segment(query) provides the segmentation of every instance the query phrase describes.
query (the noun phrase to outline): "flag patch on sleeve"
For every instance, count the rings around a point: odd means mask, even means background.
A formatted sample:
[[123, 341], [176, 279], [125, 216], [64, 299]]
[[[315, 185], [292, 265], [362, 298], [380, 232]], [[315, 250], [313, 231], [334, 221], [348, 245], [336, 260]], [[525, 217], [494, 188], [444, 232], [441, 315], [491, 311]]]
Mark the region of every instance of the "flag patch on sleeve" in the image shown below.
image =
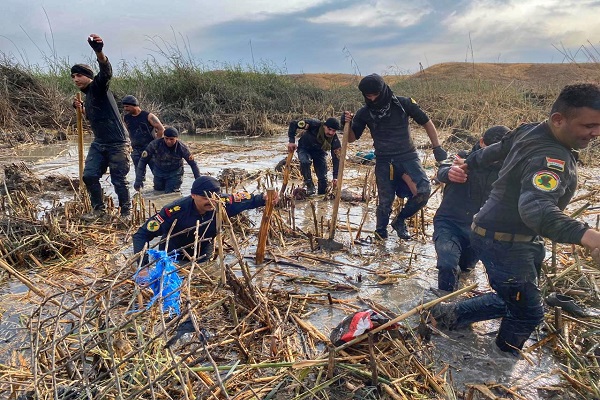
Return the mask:
[[546, 158], [547, 168], [562, 172], [564, 172], [565, 161], [558, 159], [547, 157]]

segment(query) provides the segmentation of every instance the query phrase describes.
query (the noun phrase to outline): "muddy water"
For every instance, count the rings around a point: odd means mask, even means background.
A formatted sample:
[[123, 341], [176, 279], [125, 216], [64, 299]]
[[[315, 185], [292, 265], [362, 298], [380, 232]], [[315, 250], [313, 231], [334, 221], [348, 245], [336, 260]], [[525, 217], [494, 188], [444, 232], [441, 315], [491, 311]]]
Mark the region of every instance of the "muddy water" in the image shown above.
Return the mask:
[[[436, 286], [435, 252], [430, 237], [433, 226], [427, 226], [428, 240], [399, 241], [390, 228], [390, 238], [383, 244], [372, 243], [352, 244], [347, 230], [338, 229], [336, 240], [344, 242], [346, 251], [331, 254], [338, 261], [375, 270], [390, 269], [393, 273], [406, 274], [394, 284], [379, 285], [380, 278], [364, 270], [350, 266], [330, 266], [313, 262], [315, 271], [309, 272], [318, 278], [355, 285], [359, 292], [335, 291], [331, 293], [334, 298], [355, 300], [357, 295], [375, 301], [400, 314], [435, 298], [428, 288]], [[453, 381], [457, 390], [463, 391], [468, 383], [497, 382], [516, 389], [523, 396], [534, 399], [547, 396], [538, 392], [537, 387], [557, 385], [560, 378], [551, 372], [558, 366], [544, 349], [530, 354], [532, 365], [524, 360], [507, 356], [496, 350], [494, 342], [498, 321], [475, 323], [473, 328], [434, 335], [430, 344], [437, 372], [446, 364], [450, 366], [445, 378]], [[285, 136], [265, 139], [242, 139], [223, 136], [204, 138], [181, 136], [184, 141], [218, 141], [223, 144], [247, 145], [254, 150], [259, 143], [260, 150], [225, 152], [197, 157], [201, 172], [215, 176], [224, 168], [242, 168], [251, 171], [271, 169], [285, 156]], [[70, 143], [23, 151], [20, 155], [26, 162], [35, 163], [31, 168], [41, 177], [48, 175], [65, 175], [76, 178], [78, 171], [76, 143]], [[22, 285], [10, 280], [0, 287], [4, 314], [1, 323], [14, 326], [19, 313], [27, 314], [27, 310], [19, 310], [14, 303], [15, 293], [25, 291]], [[337, 308], [324, 306], [309, 316], [310, 321], [327, 334], [346, 314]], [[353, 204], [343, 202], [339, 210], [339, 226], [344, 226], [348, 219], [353, 231], [359, 225], [367, 208], [364, 203]], [[345, 173], [344, 186], [359, 194], [367, 167], [349, 164]], [[296, 203], [295, 222], [300, 229], [307, 230], [313, 226], [313, 216], [307, 201]], [[466, 285], [477, 281], [480, 290], [486, 290], [487, 284], [483, 268], [479, 265], [474, 271], [462, 278]], [[322, 216], [328, 220], [333, 202], [315, 197], [318, 221]], [[367, 238], [374, 228], [374, 204], [370, 203], [362, 238]], [[186, 164], [182, 193], [188, 194], [193, 178], [189, 168]], [[436, 194], [426, 209], [427, 221], [431, 219], [441, 198]], [[371, 143], [364, 142], [349, 148], [348, 153], [368, 149]], [[310, 291], [306, 286], [286, 283], [287, 288], [300, 292]], [[105, 191], [114, 196], [110, 181], [107, 177], [101, 181]], [[261, 214], [256, 209], [247, 213], [259, 225]], [[279, 269], [300, 275], [303, 271], [283, 266]], [[244, 250], [244, 255], [253, 256], [254, 248], [250, 247]], [[414, 328], [419, 319], [414, 318], [409, 321]], [[428, 168], [428, 175], [433, 176], [435, 172], [433, 168]], [[134, 172], [130, 170], [129, 181], [134, 181]], [[254, 182], [246, 190], [255, 190]], [[152, 190], [145, 190], [146, 195], [153, 195]], [[303, 264], [309, 264], [310, 260], [302, 259]], [[148, 171], [147, 183], [152, 181]]]

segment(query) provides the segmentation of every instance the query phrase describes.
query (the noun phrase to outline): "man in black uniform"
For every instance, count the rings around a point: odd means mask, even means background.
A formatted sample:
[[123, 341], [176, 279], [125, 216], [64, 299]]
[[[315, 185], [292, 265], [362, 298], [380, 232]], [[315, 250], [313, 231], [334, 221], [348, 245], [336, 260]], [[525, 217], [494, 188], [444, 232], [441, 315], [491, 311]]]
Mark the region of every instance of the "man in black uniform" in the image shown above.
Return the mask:
[[[318, 178], [318, 194], [325, 194], [328, 185], [327, 176], [326, 152], [330, 150], [333, 164], [333, 186], [337, 185], [340, 152], [341, 144], [336, 134], [340, 127], [337, 118], [329, 118], [323, 123], [315, 119], [309, 119], [295, 120], [290, 122], [288, 132], [289, 143], [288, 144], [288, 151], [291, 153], [297, 149], [300, 164], [300, 168], [307, 191], [307, 195], [313, 195], [315, 192], [315, 187], [312, 179], [311, 164], [314, 164], [314, 168]], [[295, 144], [296, 129], [303, 129], [304, 131], [298, 142], [298, 145]]]
[[[439, 181], [445, 183], [442, 200], [433, 220], [434, 224], [433, 238], [437, 255], [438, 283], [438, 289], [445, 291], [455, 291], [458, 287], [458, 280], [460, 272], [472, 269], [478, 261], [470, 242], [471, 225], [474, 216], [484, 204], [488, 197], [493, 183], [497, 178], [502, 162], [498, 161], [486, 168], [471, 170], [467, 180], [459, 166], [453, 164], [453, 160], [449, 159], [441, 163], [437, 175]], [[470, 153], [500, 141], [505, 134], [510, 131], [507, 127], [498, 125], [487, 129]], [[457, 154], [456, 158], [465, 159], [470, 152], [462, 151]]]
[[[150, 142], [157, 138], [162, 138], [165, 129], [160, 120], [152, 113], [142, 110], [136, 97], [128, 95], [122, 98], [123, 109], [125, 113], [124, 117], [124, 121], [129, 133], [132, 149], [131, 156], [134, 168], [137, 168], [138, 163], [142, 153]], [[148, 164], [153, 172], [153, 162]]]
[[73, 104], [76, 108], [80, 108], [88, 120], [94, 135], [94, 139], [90, 146], [85, 162], [83, 174], [83, 180], [89, 193], [93, 211], [81, 217], [85, 220], [92, 221], [103, 216], [106, 212], [101, 185], [99, 181], [103, 174], [109, 169], [111, 180], [118, 198], [121, 216], [129, 217], [131, 207], [127, 176], [130, 167], [128, 152], [129, 145], [127, 132], [122, 122], [114, 97], [109, 89], [109, 85], [112, 74], [112, 68], [108, 59], [103, 52], [103, 41], [101, 37], [92, 33], [88, 38], [88, 43], [96, 54], [100, 72], [94, 77], [92, 69], [88, 65], [82, 64], [76, 64], [71, 69], [71, 77], [74, 83], [86, 96], [83, 102], [74, 99]]
[[[182, 253], [183, 248], [190, 255], [194, 254], [194, 249], [190, 248], [195, 240], [195, 229], [187, 230], [196, 226], [196, 221], [200, 222], [198, 237], [200, 238], [197, 253], [198, 260], [206, 261], [211, 257], [214, 248], [213, 239], [217, 234], [217, 228], [213, 195], [217, 195], [225, 204], [225, 209], [228, 216], [232, 217], [245, 210], [257, 208], [265, 205], [266, 194], [254, 195], [244, 192], [233, 194], [220, 194], [220, 185], [216, 179], [206, 176], [201, 176], [194, 181], [191, 190], [191, 194], [166, 206], [144, 223], [133, 236], [133, 250], [136, 254], [141, 251], [147, 243], [157, 236], [166, 237], [175, 221], [177, 221], [171, 235], [166, 251], [178, 250], [178, 259], [183, 260]], [[165, 250], [165, 244], [159, 246], [161, 250]], [[175, 234], [188, 230], [188, 231], [179, 235]], [[276, 193], [275, 202], [279, 199]]]
[[136, 179], [134, 185], [134, 190], [140, 190], [145, 179], [146, 169], [146, 165], [153, 160], [154, 164], [153, 176], [154, 174], [154, 189], [167, 193], [171, 193], [179, 190], [182, 184], [184, 171], [183, 166], [183, 159], [187, 162], [191, 168], [195, 178], [199, 178], [200, 174], [197, 164], [186, 145], [178, 140], [178, 132], [174, 127], [169, 127], [165, 129], [163, 138], [156, 139], [150, 143], [142, 153], [136, 171]]
[[413, 215], [426, 205], [431, 191], [429, 179], [422, 167], [418, 154], [410, 136], [409, 116], [424, 128], [431, 142], [436, 161], [441, 162], [447, 158], [447, 154], [440, 144], [435, 126], [412, 97], [396, 97], [380, 75], [372, 74], [363, 78], [358, 86], [365, 100], [365, 106], [358, 110], [355, 116], [348, 111], [344, 111], [343, 120], [352, 122], [349, 138], [350, 143], [361, 137], [365, 127], [369, 127], [374, 144], [376, 159], [375, 171], [378, 194], [378, 204], [376, 212], [376, 237], [383, 239], [388, 237], [387, 228], [397, 185], [394, 177], [399, 177], [405, 174], [411, 179], [417, 190], [417, 194], [409, 199], [392, 222], [392, 226], [401, 239], [411, 239], [404, 221]]
[[464, 169], [480, 168], [505, 157], [498, 179], [494, 184], [488, 200], [475, 217], [472, 227], [471, 243], [486, 269], [490, 285], [496, 292], [449, 304], [441, 304], [432, 308], [431, 313], [437, 321], [451, 329], [467, 325], [472, 322], [503, 317], [495, 343], [502, 351], [511, 352], [521, 349], [532, 332], [543, 319], [544, 313], [538, 280], [545, 252], [542, 236], [561, 243], [580, 244], [591, 250], [596, 263], [600, 261], [600, 233], [563, 213], [577, 187], [577, 150], [585, 148], [592, 139], [600, 135], [600, 86], [593, 84], [577, 84], [564, 87], [553, 105], [548, 120], [538, 124], [525, 125], [506, 135], [502, 141], [472, 154], [467, 159]]

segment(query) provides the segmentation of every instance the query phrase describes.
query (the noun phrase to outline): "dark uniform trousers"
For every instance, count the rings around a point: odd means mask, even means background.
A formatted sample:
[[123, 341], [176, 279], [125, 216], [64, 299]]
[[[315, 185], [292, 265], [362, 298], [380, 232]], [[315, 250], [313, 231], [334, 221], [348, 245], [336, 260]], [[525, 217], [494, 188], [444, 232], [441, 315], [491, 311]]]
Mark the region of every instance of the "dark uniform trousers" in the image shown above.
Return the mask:
[[179, 190], [183, 182], [184, 168], [183, 166], [175, 170], [171, 171], [165, 171], [155, 166], [153, 172], [153, 186], [155, 190], [159, 191], [163, 191], [166, 193], [171, 193]]
[[417, 195], [409, 197], [403, 208], [397, 216], [398, 219], [406, 219], [412, 216], [427, 204], [431, 190], [430, 181], [422, 167], [418, 158], [406, 161], [396, 161], [392, 158], [377, 156], [376, 159], [375, 171], [378, 194], [378, 205], [376, 211], [376, 233], [387, 235], [387, 228], [392, 207], [396, 194], [396, 190], [402, 179], [404, 173], [408, 174], [416, 185], [417, 189]]
[[541, 293], [537, 284], [545, 252], [543, 244], [539, 237], [527, 242], [498, 241], [490, 237], [484, 237], [472, 232], [471, 237], [471, 243], [485, 267], [489, 282], [495, 292], [475, 297], [456, 303], [457, 327], [464, 326], [474, 322], [496, 318], [502, 318], [500, 328], [495, 342], [501, 350], [514, 353], [516, 348], [521, 349], [526, 341], [539, 323], [543, 320], [544, 312]]
[[318, 192], [321, 194], [325, 193], [328, 184], [327, 177], [327, 171], [326, 152], [321, 149], [314, 148], [310, 149], [298, 147], [297, 151], [300, 164], [300, 169], [305, 183], [308, 187], [312, 182], [311, 164], [314, 164], [314, 169], [318, 179]]
[[440, 219], [434, 220], [434, 234], [433, 238], [437, 255], [438, 283], [438, 288], [442, 290], [451, 291], [455, 291], [458, 287], [458, 280], [461, 271], [468, 271], [474, 268], [478, 260], [477, 256], [470, 242], [471, 226], [444, 219]]
[[101, 185], [99, 181], [103, 174], [110, 168], [110, 177], [121, 208], [121, 213], [130, 210], [131, 206], [128, 185], [127, 174], [130, 168], [129, 145], [125, 143], [113, 144], [102, 144], [92, 141], [84, 164], [83, 179], [90, 195], [91, 204], [93, 209], [104, 209], [105, 207]]

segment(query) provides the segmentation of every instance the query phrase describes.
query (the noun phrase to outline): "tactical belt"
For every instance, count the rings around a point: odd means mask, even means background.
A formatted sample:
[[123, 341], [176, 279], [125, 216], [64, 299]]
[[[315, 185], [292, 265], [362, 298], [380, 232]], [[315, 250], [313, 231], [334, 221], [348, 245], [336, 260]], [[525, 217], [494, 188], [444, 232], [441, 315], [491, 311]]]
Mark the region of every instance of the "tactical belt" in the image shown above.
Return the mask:
[[472, 223], [471, 228], [473, 232], [479, 235], [484, 237], [491, 238], [498, 241], [515, 242], [530, 242], [534, 240], [536, 236], [498, 232], [491, 231], [484, 228], [478, 226], [474, 223]]

